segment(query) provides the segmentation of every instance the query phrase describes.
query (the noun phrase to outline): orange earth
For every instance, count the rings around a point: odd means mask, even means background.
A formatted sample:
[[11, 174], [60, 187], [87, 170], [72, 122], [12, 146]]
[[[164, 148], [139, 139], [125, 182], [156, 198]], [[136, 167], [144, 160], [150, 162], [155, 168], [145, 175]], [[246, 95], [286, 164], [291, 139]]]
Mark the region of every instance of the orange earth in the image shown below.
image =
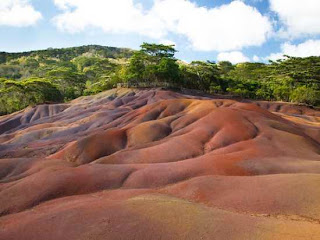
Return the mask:
[[196, 96], [156, 89], [147, 90], [115, 89], [93, 96], [80, 98], [66, 104], [40, 105], [0, 118], [0, 240], [47, 240], [94, 239], [98, 240], [205, 239], [233, 240], [282, 239], [294, 240], [311, 239], [320, 239], [320, 111], [306, 107], [283, 103], [239, 101]]

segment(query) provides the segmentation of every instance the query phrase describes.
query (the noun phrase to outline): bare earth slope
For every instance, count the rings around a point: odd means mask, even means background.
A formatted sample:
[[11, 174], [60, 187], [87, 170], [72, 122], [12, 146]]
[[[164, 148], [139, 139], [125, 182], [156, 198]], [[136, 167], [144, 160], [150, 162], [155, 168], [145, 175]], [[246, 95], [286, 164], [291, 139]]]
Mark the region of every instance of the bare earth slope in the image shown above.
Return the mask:
[[67, 104], [42, 105], [0, 118], [0, 239], [13, 240], [31, 239], [35, 240], [96, 239], [201, 239], [255, 240], [260, 239], [320, 239], [320, 112], [304, 107], [281, 103], [256, 102], [244, 103], [231, 100], [194, 97], [169, 91], [120, 89], [108, 91], [95, 96], [79, 98]]

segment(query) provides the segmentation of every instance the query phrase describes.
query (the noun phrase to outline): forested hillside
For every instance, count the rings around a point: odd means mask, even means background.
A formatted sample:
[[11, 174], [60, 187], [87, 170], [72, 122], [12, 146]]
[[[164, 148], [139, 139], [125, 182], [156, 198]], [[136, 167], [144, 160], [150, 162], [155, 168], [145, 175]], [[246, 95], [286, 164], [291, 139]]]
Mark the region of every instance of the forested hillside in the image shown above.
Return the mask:
[[274, 61], [268, 64], [260, 63], [244, 63], [233, 65], [229, 62], [211, 62], [195, 61], [189, 64], [179, 61], [174, 57], [176, 50], [173, 46], [169, 46], [143, 43], [139, 52], [128, 49], [98, 46], [94, 45], [62, 49], [51, 49], [20, 53], [0, 53], [0, 114], [7, 114], [24, 108], [28, 106], [46, 102], [61, 102], [70, 100], [83, 95], [91, 95], [114, 87], [119, 83], [126, 83], [130, 86], [165, 86], [177, 88], [188, 88], [197, 89], [211, 93], [227, 94], [244, 98], [267, 100], [285, 101], [306, 104], [315, 106], [320, 104], [320, 57], [296, 58], [287, 56], [285, 60]]
[[51, 49], [20, 53], [0, 53], [0, 114], [10, 113], [25, 108], [26, 106], [46, 102], [56, 102], [67, 101], [83, 95], [91, 94], [100, 91], [111, 88], [110, 82], [115, 78], [115, 74], [120, 66], [126, 63], [133, 53], [132, 50], [92, 45], [90, 46], [77, 47], [62, 49]]

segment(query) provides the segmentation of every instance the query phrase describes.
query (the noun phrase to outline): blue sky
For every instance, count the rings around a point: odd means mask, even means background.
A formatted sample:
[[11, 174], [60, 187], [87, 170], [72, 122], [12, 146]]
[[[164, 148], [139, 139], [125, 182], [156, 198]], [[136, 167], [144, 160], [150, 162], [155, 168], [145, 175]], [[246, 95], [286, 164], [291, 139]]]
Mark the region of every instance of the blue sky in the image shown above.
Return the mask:
[[314, 0], [171, 0], [26, 0], [0, 0], [0, 51], [7, 51], [12, 52], [45, 49], [49, 47], [67, 47], [91, 44], [97, 44], [106, 46], [127, 47], [137, 49], [142, 42], [168, 43], [175, 43], [178, 50], [177, 58], [187, 61], [198, 60], [212, 60], [216, 61], [227, 60], [235, 63], [245, 61], [265, 61], [279, 58], [284, 54], [303, 57], [313, 55], [320, 55], [320, 0]]

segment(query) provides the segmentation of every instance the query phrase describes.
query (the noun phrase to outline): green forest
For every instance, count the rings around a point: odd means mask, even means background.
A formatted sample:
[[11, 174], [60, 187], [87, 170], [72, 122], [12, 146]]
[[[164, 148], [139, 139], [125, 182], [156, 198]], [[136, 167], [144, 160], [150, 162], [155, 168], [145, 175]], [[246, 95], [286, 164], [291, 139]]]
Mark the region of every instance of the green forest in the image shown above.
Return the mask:
[[95, 94], [115, 87], [119, 84], [131, 87], [150, 87], [163, 86], [176, 89], [186, 88], [199, 90], [213, 94], [223, 94], [241, 98], [274, 101], [283, 101], [316, 106], [320, 106], [320, 57], [299, 58], [287, 56], [282, 60], [272, 61], [267, 64], [263, 63], [242, 63], [234, 65], [229, 62], [195, 61], [188, 64], [175, 58], [176, 48], [172, 46], [143, 43], [139, 51], [122, 48], [106, 47], [94, 45], [61, 49], [54, 49], [17, 53], [10, 53], [0, 52], [0, 115], [11, 113], [36, 104], [64, 102], [82, 96]]

